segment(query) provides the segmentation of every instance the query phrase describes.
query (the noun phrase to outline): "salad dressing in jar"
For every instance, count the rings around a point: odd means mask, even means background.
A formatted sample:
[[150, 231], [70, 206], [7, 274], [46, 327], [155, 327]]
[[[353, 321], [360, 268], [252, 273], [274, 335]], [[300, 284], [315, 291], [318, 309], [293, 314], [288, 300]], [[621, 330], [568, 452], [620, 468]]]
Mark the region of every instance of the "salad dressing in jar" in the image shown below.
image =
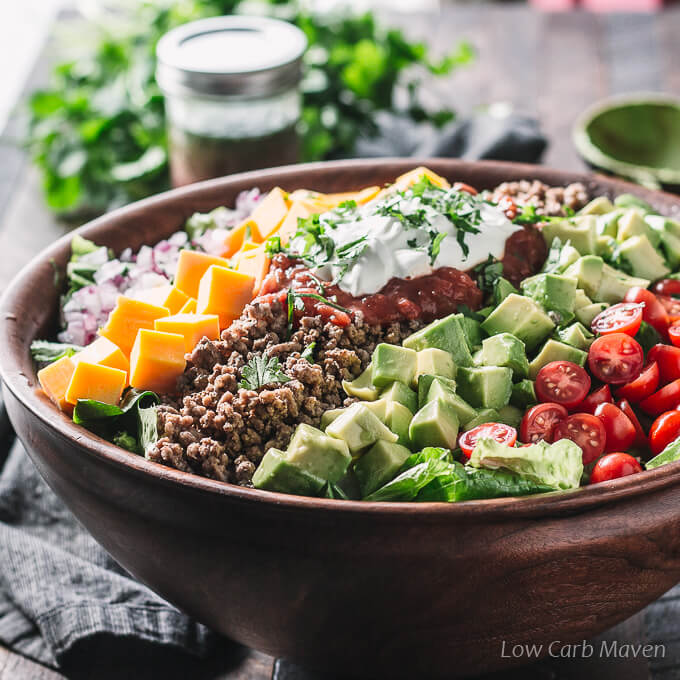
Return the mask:
[[228, 16], [201, 20], [181, 26], [167, 33], [157, 44], [157, 81], [165, 96], [172, 184], [176, 186], [247, 170], [296, 163], [299, 159], [299, 143], [296, 128], [301, 112], [300, 84], [302, 71], [302, 57], [307, 45], [303, 32], [289, 23], [261, 17]]

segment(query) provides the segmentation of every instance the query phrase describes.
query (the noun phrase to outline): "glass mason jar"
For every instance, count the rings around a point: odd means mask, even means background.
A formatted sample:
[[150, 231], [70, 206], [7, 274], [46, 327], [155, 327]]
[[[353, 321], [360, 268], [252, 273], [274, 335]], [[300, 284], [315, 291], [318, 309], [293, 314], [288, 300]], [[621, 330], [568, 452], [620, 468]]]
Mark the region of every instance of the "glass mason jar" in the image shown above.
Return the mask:
[[167, 33], [158, 43], [156, 79], [165, 96], [172, 184], [176, 186], [247, 170], [293, 163], [299, 161], [299, 143], [296, 128], [301, 112], [301, 95], [302, 57], [307, 45], [305, 34], [293, 25], [282, 21], [260, 17], [229, 16], [201, 20], [181, 26]]

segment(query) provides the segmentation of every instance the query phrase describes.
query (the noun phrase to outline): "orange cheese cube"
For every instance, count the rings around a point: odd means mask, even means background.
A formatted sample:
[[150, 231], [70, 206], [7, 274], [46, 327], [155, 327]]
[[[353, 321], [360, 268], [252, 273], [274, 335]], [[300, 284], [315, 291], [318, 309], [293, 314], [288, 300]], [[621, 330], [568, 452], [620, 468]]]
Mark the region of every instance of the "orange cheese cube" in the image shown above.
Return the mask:
[[241, 254], [258, 248], [259, 244], [251, 240], [249, 240], [244, 243], [240, 250]]
[[287, 194], [281, 188], [277, 187], [269, 192], [259, 203], [247, 221], [250, 225], [252, 234], [252, 239], [259, 243], [265, 241], [282, 223], [288, 212]]
[[196, 313], [196, 309], [197, 303], [196, 299], [190, 297], [181, 309], [180, 309], [178, 313], [183, 314], [191, 314]]
[[327, 209], [331, 209], [346, 201], [355, 201], [358, 205], [362, 205], [368, 202], [377, 196], [381, 189], [379, 186], [371, 186], [356, 192], [349, 192], [321, 195], [323, 196], [322, 201], [327, 207]]
[[255, 281], [254, 277], [240, 272], [212, 265], [201, 279], [197, 301], [197, 314], [217, 314], [220, 319], [220, 328], [225, 328], [236, 318], [240, 315], [245, 305], [252, 300]]
[[160, 393], [175, 393], [177, 380], [185, 369], [185, 339], [183, 335], [140, 328], [130, 356], [130, 383], [134, 388], [151, 390]]
[[215, 340], [219, 338], [219, 318], [217, 315], [201, 314], [180, 314], [175, 315], [156, 320], [155, 325], [155, 330], [170, 333], [182, 335], [185, 341], [185, 352], [190, 353], [202, 338], [206, 337], [210, 340]]
[[98, 338], [89, 345], [72, 357], [75, 363], [82, 361], [93, 364], [97, 364], [125, 371], [127, 373], [129, 370], [129, 361], [121, 349], [107, 338], [102, 336]]
[[72, 410], [72, 405], [67, 402], [65, 397], [68, 386], [75, 369], [75, 364], [70, 357], [65, 356], [39, 370], [37, 376], [41, 387], [47, 396], [63, 411], [70, 413]]
[[75, 405], [79, 399], [91, 399], [110, 404], [117, 404], [120, 400], [124, 388], [127, 382], [127, 376], [126, 371], [97, 364], [91, 364], [84, 361], [80, 361], [75, 364], [75, 368], [67, 389], [65, 397], [69, 403]]
[[281, 240], [282, 245], [286, 245], [292, 236], [297, 232], [298, 226], [298, 219], [305, 219], [310, 216], [324, 211], [306, 200], [295, 200], [292, 204], [286, 217], [279, 228], [274, 235], [279, 236]]
[[225, 258], [219, 257], [196, 251], [186, 250], [182, 250], [180, 253], [176, 271], [174, 285], [189, 297], [197, 298], [199, 284], [201, 279], [209, 267], [213, 265], [228, 267], [230, 263]]
[[233, 256], [236, 252], [240, 250], [246, 239], [246, 233], [252, 229], [248, 220], [246, 220], [237, 226], [231, 229], [225, 238], [224, 247], [222, 254], [225, 258]]
[[264, 243], [259, 248], [243, 253], [239, 259], [236, 269], [239, 273], [246, 274], [252, 276], [255, 281], [253, 291], [253, 297], [258, 294], [264, 278], [269, 270], [271, 259], [266, 255]]
[[168, 309], [171, 314], [176, 314], [189, 299], [189, 296], [174, 286], [168, 285], [159, 286], [140, 292], [135, 298], [160, 307], [164, 307]]
[[426, 167], [420, 166], [398, 177], [395, 181], [394, 186], [401, 190], [405, 190], [418, 182], [423, 176], [430, 180], [436, 186], [447, 189], [450, 188], [449, 182]]
[[105, 326], [99, 330], [99, 335], [107, 338], [121, 349], [125, 355], [129, 356], [139, 328], [153, 329], [155, 319], [170, 315], [168, 309], [142, 301], [120, 296], [114, 309], [110, 314]]

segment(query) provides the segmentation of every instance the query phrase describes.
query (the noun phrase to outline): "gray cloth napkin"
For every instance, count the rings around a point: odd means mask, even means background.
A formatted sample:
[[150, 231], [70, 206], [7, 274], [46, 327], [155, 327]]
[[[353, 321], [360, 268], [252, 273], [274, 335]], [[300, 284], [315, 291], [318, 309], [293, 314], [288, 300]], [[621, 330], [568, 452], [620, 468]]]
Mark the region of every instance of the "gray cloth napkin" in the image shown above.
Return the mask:
[[[136, 654], [135, 677], [141, 679], [140, 654], [147, 660], [158, 654], [174, 656], [179, 648], [189, 655], [206, 655], [216, 638], [205, 628], [181, 613], [130, 577], [87, 533], [41, 479], [21, 446], [13, 447], [0, 478], [0, 642], [43, 663], [86, 669], [94, 657], [117, 659]], [[361, 142], [359, 154], [365, 156], [459, 156], [467, 159], [486, 158], [538, 162], [546, 144], [535, 121], [519, 116], [482, 113], [464, 121], [453, 123], [441, 131], [386, 114], [381, 120], [379, 137]], [[0, 433], [0, 467], [8, 446], [6, 433]], [[177, 673], [185, 673], [182, 660], [172, 658]], [[2, 404], [0, 400], [0, 425], [3, 421]]]

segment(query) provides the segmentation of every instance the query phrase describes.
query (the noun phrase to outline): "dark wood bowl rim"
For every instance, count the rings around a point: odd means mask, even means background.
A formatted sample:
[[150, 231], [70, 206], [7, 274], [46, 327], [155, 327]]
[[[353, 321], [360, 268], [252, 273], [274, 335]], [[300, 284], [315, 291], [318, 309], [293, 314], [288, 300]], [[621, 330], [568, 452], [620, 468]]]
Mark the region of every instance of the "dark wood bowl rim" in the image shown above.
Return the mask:
[[680, 461], [632, 476], [570, 491], [517, 498], [494, 499], [456, 503], [401, 503], [346, 501], [295, 496], [246, 488], [184, 472], [152, 462], [111, 444], [72, 422], [70, 418], [58, 410], [25, 376], [31, 365], [25, 351], [28, 340], [18, 338], [11, 333], [9, 320], [16, 318], [18, 310], [15, 304], [20, 292], [31, 283], [33, 275], [68, 245], [75, 232], [85, 235], [106, 225], [112, 218], [131, 217], [162, 204], [169, 198], [192, 196], [233, 183], [247, 181], [253, 186], [269, 182], [274, 178], [284, 186], [286, 176], [296, 174], [303, 170], [345, 170], [360, 166], [400, 163], [413, 167], [435, 162], [463, 172], [468, 168], [506, 170], [508, 176], [539, 177], [549, 174], [562, 176], [564, 183], [578, 181], [603, 183], [616, 193], [629, 192], [650, 200], [661, 198], [680, 207], [680, 198], [641, 187], [621, 180], [584, 173], [564, 172], [533, 165], [490, 161], [471, 163], [447, 159], [424, 159], [391, 158], [385, 159], [351, 160], [307, 164], [238, 174], [169, 191], [126, 206], [94, 220], [60, 238], [35, 257], [11, 282], [0, 301], [0, 344], [8, 350], [0, 352], [0, 375], [6, 387], [21, 404], [65, 442], [78, 444], [83, 453], [94, 456], [103, 463], [121, 468], [136, 476], [151, 477], [158, 483], [171, 486], [179, 484], [187, 491], [226, 497], [242, 503], [329, 513], [355, 513], [397, 518], [407, 516], [430, 519], [474, 517], [476, 521], [500, 517], [537, 516], [579, 513], [595, 506], [626, 500], [641, 494], [651, 493], [680, 483]]

